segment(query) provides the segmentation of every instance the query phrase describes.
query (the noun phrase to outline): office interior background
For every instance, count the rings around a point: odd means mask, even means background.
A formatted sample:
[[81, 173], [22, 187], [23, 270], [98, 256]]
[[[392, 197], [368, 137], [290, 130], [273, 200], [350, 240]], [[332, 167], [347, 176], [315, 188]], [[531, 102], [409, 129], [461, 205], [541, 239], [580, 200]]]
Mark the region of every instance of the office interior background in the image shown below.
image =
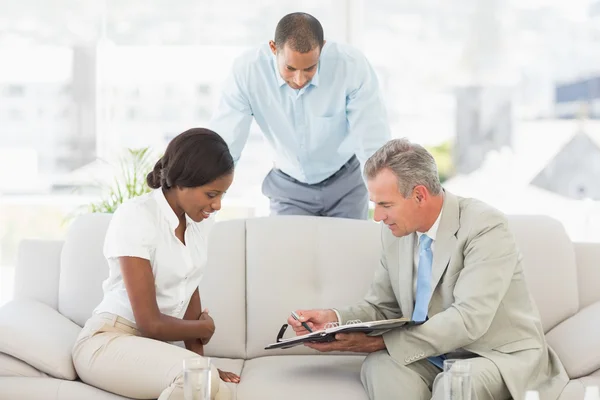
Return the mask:
[[[600, 241], [600, 0], [306, 0], [300, 2], [285, 0], [0, 0], [0, 305], [10, 299], [19, 242], [25, 238], [61, 239], [75, 215], [106, 196], [106, 188], [123, 174], [120, 166], [132, 164], [131, 150], [147, 149], [151, 157], [163, 151], [170, 138], [191, 127], [206, 126], [218, 100], [220, 88], [234, 58], [245, 50], [272, 39], [277, 21], [288, 12], [308, 11], [322, 22], [327, 40], [350, 43], [363, 51], [377, 72], [394, 137], [407, 137], [428, 147], [436, 157], [445, 188], [461, 196], [477, 197], [510, 214], [549, 214], [563, 223], [569, 235], [576, 241]], [[268, 201], [261, 193], [261, 181], [271, 167], [268, 149], [255, 124], [237, 169], [235, 180], [216, 219], [268, 216]]]

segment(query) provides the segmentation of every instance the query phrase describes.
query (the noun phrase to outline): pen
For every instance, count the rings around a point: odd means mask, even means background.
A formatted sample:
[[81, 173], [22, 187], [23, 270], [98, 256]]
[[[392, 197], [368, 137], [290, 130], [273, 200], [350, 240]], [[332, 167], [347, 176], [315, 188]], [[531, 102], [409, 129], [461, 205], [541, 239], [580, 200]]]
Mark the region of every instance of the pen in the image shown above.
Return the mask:
[[[302, 325], [308, 332], [312, 333], [312, 331], [306, 322], [301, 322]], [[298, 315], [293, 311], [292, 310], [291, 314], [294, 319], [298, 321], [300, 321], [300, 319]]]

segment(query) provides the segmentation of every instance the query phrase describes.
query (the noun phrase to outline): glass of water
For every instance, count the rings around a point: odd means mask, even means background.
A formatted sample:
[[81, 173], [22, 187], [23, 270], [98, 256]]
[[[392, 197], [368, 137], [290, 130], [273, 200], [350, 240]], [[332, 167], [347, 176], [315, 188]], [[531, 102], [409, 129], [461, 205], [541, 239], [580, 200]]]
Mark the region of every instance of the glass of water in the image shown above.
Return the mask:
[[184, 400], [210, 400], [211, 384], [211, 365], [209, 357], [202, 357], [195, 357], [184, 359], [183, 363], [184, 379]]
[[444, 361], [444, 380], [445, 400], [471, 400], [471, 364], [469, 360], [458, 359], [458, 360], [450, 359]]

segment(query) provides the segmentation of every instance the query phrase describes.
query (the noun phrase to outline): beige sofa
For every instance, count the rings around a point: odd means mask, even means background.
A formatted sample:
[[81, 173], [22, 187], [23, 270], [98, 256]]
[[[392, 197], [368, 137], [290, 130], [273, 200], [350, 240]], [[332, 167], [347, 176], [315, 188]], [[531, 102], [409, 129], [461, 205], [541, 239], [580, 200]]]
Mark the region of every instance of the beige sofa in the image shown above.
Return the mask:
[[[272, 342], [291, 311], [297, 308], [342, 306], [360, 300], [367, 288], [379, 256], [379, 225], [372, 222], [310, 217], [278, 217], [228, 221], [217, 224], [210, 240], [209, 268], [201, 285], [203, 304], [210, 309], [216, 322], [216, 335], [206, 350], [217, 366], [241, 374], [241, 384], [232, 386], [235, 398], [242, 400], [271, 399], [330, 399], [358, 400], [367, 398], [359, 380], [362, 355], [318, 354], [304, 347], [272, 351], [264, 351], [264, 346]], [[0, 399], [112, 399], [121, 398], [77, 381], [70, 357], [70, 350], [80, 328], [101, 298], [101, 283], [108, 272], [102, 254], [103, 239], [110, 215], [85, 215], [74, 222], [64, 242], [28, 240], [21, 243], [16, 274], [15, 300], [0, 308]], [[572, 380], [560, 399], [582, 399], [585, 385], [600, 383], [600, 244], [572, 244], [559, 223], [547, 217], [521, 216], [510, 218], [524, 257], [527, 278], [541, 314], [549, 342], [559, 354]]]

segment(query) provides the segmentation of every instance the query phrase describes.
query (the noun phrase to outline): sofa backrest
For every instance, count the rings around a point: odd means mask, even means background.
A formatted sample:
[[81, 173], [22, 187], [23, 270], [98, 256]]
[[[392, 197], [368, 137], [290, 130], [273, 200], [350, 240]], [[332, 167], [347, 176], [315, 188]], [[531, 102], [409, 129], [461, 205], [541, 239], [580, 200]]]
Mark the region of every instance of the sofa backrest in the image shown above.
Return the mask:
[[[247, 220], [247, 316], [248, 320], [247, 349], [249, 358], [266, 355], [285, 354], [314, 354], [312, 350], [300, 346], [283, 350], [263, 350], [264, 345], [275, 341], [276, 335], [292, 310], [299, 308], [343, 307], [361, 300], [367, 291], [380, 255], [380, 226], [370, 221], [359, 221], [313, 217], [279, 217], [281, 218]], [[509, 216], [509, 223], [521, 252], [526, 279], [533, 298], [538, 307], [545, 332], [577, 312], [579, 303], [577, 275], [574, 248], [562, 225], [554, 219], [544, 216]]]
[[35, 300], [45, 304], [54, 309], [58, 309], [58, 286], [60, 271], [60, 256], [62, 249], [63, 241], [53, 240], [26, 239], [19, 244], [17, 260], [17, 266], [15, 271], [14, 284], [14, 298]]
[[[313, 354], [317, 352], [302, 346], [281, 350], [264, 350], [265, 345], [275, 342], [277, 334], [293, 310], [328, 307], [341, 307], [360, 301], [367, 291], [380, 256], [380, 226], [374, 222], [320, 217], [281, 216], [283, 217], [251, 219], [246, 222], [247, 242], [247, 352], [248, 358], [280, 354]], [[292, 336], [293, 332], [289, 328], [286, 337]]]
[[58, 311], [65, 316], [80, 326], [84, 325], [86, 321], [92, 314], [93, 309], [99, 304], [102, 298], [102, 282], [108, 277], [108, 267], [103, 254], [103, 244], [106, 231], [111, 218], [110, 214], [93, 213], [84, 215], [75, 219], [67, 232], [61, 255], [61, 265], [59, 281]]
[[[218, 333], [205, 349], [206, 355], [237, 358], [245, 358], [245, 225], [243, 219], [216, 224], [209, 240], [209, 264], [200, 287], [201, 298], [203, 308], [208, 308], [218, 327]], [[108, 277], [108, 266], [102, 252], [105, 234], [112, 214], [89, 214], [77, 218], [69, 229], [62, 249], [58, 301], [58, 311], [82, 327], [102, 298], [102, 282]]]
[[525, 277], [540, 314], [545, 333], [559, 323], [576, 313], [579, 308], [578, 277], [574, 246], [561, 223], [554, 219], [547, 216], [522, 216], [514, 215], [509, 217], [509, 223], [517, 241], [517, 245], [522, 254]]
[[576, 256], [578, 273], [579, 303], [580, 309], [588, 306], [600, 301], [600, 292], [599, 288], [600, 282], [600, 243], [575, 243]]

